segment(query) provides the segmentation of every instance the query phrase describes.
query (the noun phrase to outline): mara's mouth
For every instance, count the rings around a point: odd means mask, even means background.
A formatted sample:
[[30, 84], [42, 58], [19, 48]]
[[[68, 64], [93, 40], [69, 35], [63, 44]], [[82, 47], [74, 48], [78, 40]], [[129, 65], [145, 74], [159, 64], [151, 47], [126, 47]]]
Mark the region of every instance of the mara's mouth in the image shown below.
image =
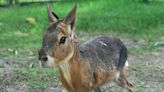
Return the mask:
[[56, 66], [55, 61], [56, 60], [52, 57], [48, 55], [44, 56], [41, 60], [39, 60], [40, 67], [55, 67]]

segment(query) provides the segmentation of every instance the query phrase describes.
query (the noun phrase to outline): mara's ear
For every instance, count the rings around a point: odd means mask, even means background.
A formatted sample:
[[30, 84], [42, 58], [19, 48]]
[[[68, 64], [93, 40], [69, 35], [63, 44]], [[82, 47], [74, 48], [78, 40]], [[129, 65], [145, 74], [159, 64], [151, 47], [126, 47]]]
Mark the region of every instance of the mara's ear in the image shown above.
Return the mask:
[[59, 18], [54, 12], [53, 13], [49, 4], [47, 10], [48, 8], [48, 14], [49, 24], [53, 22], [57, 22]]
[[74, 29], [76, 20], [76, 13], [77, 5], [74, 5], [72, 9], [69, 13], [64, 20], [64, 24], [65, 23], [68, 25], [70, 25], [72, 31]]

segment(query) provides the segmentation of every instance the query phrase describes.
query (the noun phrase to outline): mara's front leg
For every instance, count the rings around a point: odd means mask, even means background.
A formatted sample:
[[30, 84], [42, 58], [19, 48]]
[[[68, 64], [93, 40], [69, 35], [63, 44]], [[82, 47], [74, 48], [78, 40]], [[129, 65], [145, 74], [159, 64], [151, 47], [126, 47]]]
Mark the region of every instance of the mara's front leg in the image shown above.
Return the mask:
[[60, 79], [62, 83], [62, 84], [67, 91], [68, 92], [76, 92], [74, 90], [74, 86], [73, 88], [71, 81], [70, 82], [66, 81], [62, 73], [60, 75]]

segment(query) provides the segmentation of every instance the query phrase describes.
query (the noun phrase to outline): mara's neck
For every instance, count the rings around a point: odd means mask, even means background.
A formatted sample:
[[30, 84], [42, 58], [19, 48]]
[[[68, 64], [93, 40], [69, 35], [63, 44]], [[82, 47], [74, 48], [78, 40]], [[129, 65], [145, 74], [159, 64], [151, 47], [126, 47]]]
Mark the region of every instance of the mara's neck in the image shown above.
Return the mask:
[[65, 81], [69, 84], [71, 84], [71, 72], [75, 70], [72, 68], [77, 67], [78, 67], [79, 63], [78, 65], [79, 62], [78, 61], [80, 60], [79, 56], [80, 58], [79, 49], [79, 45], [77, 44], [75, 44], [74, 51], [69, 55], [68, 55], [64, 61], [61, 61], [63, 62], [59, 64], [60, 74], [61, 72], [61, 77], [64, 78]]
[[70, 61], [70, 63], [78, 62], [80, 59], [80, 47], [78, 43], [76, 43], [74, 49], [74, 53]]
[[68, 64], [69, 65], [72, 63], [80, 60], [80, 55], [79, 51], [80, 53], [80, 48], [78, 43], [74, 43], [74, 48], [67, 57], [66, 56], [64, 60], [60, 61], [59, 66], [60, 67], [62, 65]]

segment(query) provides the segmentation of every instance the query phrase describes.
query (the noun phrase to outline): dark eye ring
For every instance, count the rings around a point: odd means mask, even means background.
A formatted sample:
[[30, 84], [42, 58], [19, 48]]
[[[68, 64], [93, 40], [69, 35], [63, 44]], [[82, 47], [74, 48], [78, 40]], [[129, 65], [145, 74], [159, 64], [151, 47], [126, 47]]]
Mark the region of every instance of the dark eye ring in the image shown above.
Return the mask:
[[66, 37], [64, 36], [62, 37], [61, 38], [59, 44], [64, 44], [66, 40]]

